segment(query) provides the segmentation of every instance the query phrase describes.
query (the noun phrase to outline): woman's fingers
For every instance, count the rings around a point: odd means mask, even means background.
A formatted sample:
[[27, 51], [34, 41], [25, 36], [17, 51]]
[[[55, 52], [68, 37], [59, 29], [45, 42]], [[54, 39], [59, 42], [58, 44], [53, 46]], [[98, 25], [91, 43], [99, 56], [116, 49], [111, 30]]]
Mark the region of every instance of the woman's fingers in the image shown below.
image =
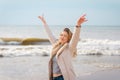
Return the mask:
[[82, 18], [84, 22], [89, 21], [85, 18], [86, 14], [82, 15], [81, 18]]
[[46, 24], [46, 22], [43, 16], [44, 16], [43, 14], [42, 16], [38, 16], [39, 19], [45, 24]]
[[41, 19], [41, 16], [39, 16], [37, 17]]
[[82, 15], [78, 20], [77, 25], [79, 26], [83, 23], [87, 21], [89, 21], [85, 18], [86, 14]]
[[85, 14], [84, 14], [80, 17], [85, 17], [87, 15]]
[[44, 20], [44, 18], [42, 16], [38, 16], [38, 18], [42, 20], [43, 22]]
[[88, 21], [86, 18], [85, 22]]
[[38, 18], [43, 19], [43, 17], [42, 16], [38, 16]]

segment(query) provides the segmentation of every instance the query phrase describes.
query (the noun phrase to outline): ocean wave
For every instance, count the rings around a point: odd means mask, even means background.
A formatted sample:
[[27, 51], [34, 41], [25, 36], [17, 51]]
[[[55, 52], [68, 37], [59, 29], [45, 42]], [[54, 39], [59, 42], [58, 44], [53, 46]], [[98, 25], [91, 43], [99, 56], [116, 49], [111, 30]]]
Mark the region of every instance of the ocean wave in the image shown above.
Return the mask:
[[[80, 40], [77, 47], [77, 51], [79, 55], [105, 55], [109, 56], [107, 55], [112, 56], [120, 56], [120, 41], [103, 40], [87, 39], [83, 39], [81, 40]], [[17, 46], [13, 46], [9, 45], [10, 46], [0, 46], [0, 55], [5, 56], [48, 56], [51, 50], [52, 45], [51, 47], [51, 45], [46, 45], [42, 44], [44, 45], [29, 45], [25, 46], [21, 45]]]
[[36, 38], [0, 38], [0, 45], [37, 45], [44, 44], [49, 42], [48, 39]]
[[5, 43], [1, 38], [0, 41], [0, 45], [4, 45]]
[[3, 58], [3, 56], [7, 57], [11, 57], [22, 56], [45, 56], [49, 55], [49, 53], [51, 49], [51, 47], [49, 46], [32, 46], [28, 45], [30, 46], [0, 46], [0, 54]]
[[120, 41], [114, 41], [105, 39], [107, 40], [102, 40], [88, 39], [84, 39], [86, 40], [81, 40], [78, 45], [78, 53], [82, 55], [116, 55], [120, 56]]

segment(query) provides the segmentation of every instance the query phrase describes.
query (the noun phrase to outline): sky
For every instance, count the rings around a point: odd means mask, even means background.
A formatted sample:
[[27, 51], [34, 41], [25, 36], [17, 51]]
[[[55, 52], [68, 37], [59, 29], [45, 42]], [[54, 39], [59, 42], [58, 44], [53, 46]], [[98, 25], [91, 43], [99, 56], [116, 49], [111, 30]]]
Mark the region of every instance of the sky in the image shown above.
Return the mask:
[[39, 25], [43, 24], [41, 22], [38, 18], [38, 16], [44, 14], [44, 16], [46, 20], [49, 25], [75, 25], [77, 21], [77, 20], [82, 14], [86, 14], [86, 17], [88, 21], [85, 23], [83, 24], [88, 25], [120, 25], [120, 0], [0, 0], [0, 25]]

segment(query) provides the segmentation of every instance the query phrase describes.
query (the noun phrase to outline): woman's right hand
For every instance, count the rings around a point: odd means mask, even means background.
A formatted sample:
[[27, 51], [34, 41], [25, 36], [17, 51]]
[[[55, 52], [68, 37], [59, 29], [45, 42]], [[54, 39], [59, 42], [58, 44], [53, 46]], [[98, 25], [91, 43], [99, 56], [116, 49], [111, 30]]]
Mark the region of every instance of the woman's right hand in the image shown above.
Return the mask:
[[42, 24], [46, 24], [46, 22], [43, 15], [42, 16], [38, 16], [38, 18], [44, 23]]

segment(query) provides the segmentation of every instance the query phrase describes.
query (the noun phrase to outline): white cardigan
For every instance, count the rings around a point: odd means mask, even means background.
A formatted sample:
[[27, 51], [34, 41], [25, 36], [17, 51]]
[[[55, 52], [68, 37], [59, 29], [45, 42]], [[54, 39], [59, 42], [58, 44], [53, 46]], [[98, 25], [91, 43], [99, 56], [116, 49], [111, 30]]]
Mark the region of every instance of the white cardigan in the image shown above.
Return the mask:
[[[74, 70], [73, 71], [72, 60], [72, 54], [76, 48], [77, 44], [79, 40], [80, 32], [80, 28], [79, 27], [75, 27], [75, 28], [72, 38], [70, 42], [63, 45], [63, 47], [61, 47], [58, 51], [56, 56], [58, 64], [61, 70], [62, 74], [64, 78], [64, 80], [76, 80], [76, 76]], [[48, 26], [46, 24], [45, 29], [49, 37], [49, 39], [52, 45], [55, 43], [56, 39], [53, 35]], [[51, 66], [51, 60], [53, 59], [50, 59], [49, 64], [49, 73], [51, 73], [51, 69], [50, 64]], [[51, 80], [50, 76], [51, 77], [50, 75], [49, 75], [49, 80]], [[54, 56], [52, 54], [49, 55]]]

